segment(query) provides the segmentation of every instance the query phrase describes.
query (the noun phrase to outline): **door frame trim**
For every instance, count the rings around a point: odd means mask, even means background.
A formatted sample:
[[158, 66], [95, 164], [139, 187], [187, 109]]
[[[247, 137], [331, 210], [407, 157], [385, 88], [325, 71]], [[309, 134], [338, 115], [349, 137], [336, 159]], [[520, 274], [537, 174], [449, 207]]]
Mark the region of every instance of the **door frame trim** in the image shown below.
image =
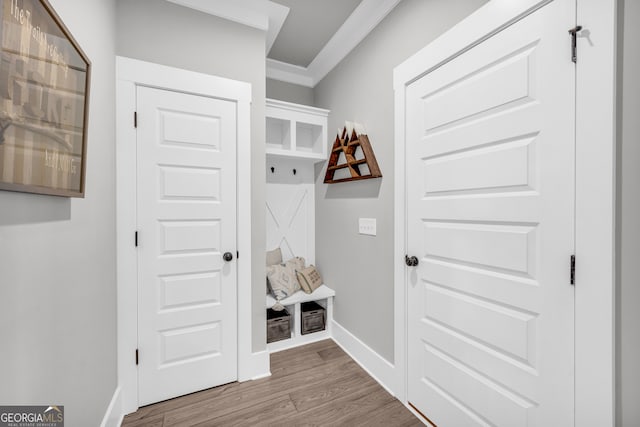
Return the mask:
[[238, 381], [251, 379], [255, 374], [255, 361], [252, 353], [251, 308], [251, 170], [250, 119], [251, 85], [247, 83], [118, 56], [116, 60], [116, 167], [117, 269], [117, 350], [118, 384], [122, 392], [122, 413], [127, 414], [138, 410], [138, 384], [134, 353], [137, 346], [137, 253], [134, 244], [134, 232], [136, 228], [136, 185], [132, 185], [136, 180], [136, 131], [133, 124], [137, 86], [145, 86], [224, 99], [237, 103], [237, 246], [242, 255], [237, 261], [237, 307]]
[[[615, 124], [616, 102], [616, 0], [577, 0], [577, 22], [590, 31], [589, 39], [578, 37], [578, 69], [576, 85], [576, 243], [577, 271], [575, 295], [575, 425], [614, 425], [615, 419], [615, 293], [615, 190], [616, 128]], [[393, 386], [394, 394], [407, 404], [407, 270], [404, 264], [407, 233], [406, 228], [405, 111], [406, 89], [412, 82], [485, 40], [507, 26], [554, 0], [492, 0], [394, 69], [395, 120], [394, 303], [394, 367], [397, 380]], [[567, 55], [569, 55], [569, 38], [567, 38]]]

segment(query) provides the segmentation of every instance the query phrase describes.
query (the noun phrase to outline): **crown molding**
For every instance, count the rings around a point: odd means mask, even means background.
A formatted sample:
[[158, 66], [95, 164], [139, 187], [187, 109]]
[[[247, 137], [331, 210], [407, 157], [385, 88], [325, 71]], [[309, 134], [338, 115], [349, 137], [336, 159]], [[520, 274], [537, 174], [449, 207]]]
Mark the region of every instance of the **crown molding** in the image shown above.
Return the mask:
[[266, 53], [268, 54], [288, 15], [289, 11], [288, 7], [266, 0], [236, 0], [232, 1], [226, 0], [167, 0], [169, 2], [222, 18], [266, 32]]
[[271, 1], [267, 1], [265, 7], [268, 18], [268, 28], [266, 36], [266, 54], [268, 55], [289, 13], [290, 9], [287, 7]]
[[267, 31], [269, 26], [269, 21], [265, 7], [265, 0], [236, 0], [232, 1], [226, 0], [167, 0], [167, 1], [229, 20], [261, 30]]
[[268, 58], [266, 58], [266, 77], [272, 79], [294, 84], [314, 88], [315, 83], [307, 68], [283, 62]]
[[309, 87], [313, 87], [318, 83], [341, 61], [390, 13], [401, 0], [363, 0], [309, 65], [308, 67], [302, 67], [277, 61], [267, 58], [266, 70], [268, 78]]
[[363, 0], [309, 65], [307, 70], [313, 81], [314, 86], [318, 83], [363, 40], [398, 4], [402, 0]]
[[[308, 67], [302, 67], [267, 58], [266, 63], [266, 74], [268, 78], [309, 87], [313, 87], [319, 82], [341, 61], [375, 28], [401, 0], [363, 0], [313, 60]], [[268, 0], [166, 0], [171, 2], [267, 32], [266, 37], [265, 49], [268, 54], [289, 13], [289, 8]]]

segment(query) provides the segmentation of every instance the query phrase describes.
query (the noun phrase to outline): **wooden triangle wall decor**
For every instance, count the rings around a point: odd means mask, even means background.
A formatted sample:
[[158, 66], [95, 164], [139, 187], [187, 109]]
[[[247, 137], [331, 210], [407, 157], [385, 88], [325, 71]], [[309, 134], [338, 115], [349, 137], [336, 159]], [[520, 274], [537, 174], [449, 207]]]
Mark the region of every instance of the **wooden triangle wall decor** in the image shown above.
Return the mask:
[[[330, 184], [334, 183], [382, 177], [376, 158], [367, 135], [363, 132], [356, 132], [355, 126], [350, 130], [351, 126], [347, 125], [342, 130], [336, 137], [330, 156], [325, 176], [324, 183]], [[340, 177], [335, 177], [338, 170], [343, 175]]]

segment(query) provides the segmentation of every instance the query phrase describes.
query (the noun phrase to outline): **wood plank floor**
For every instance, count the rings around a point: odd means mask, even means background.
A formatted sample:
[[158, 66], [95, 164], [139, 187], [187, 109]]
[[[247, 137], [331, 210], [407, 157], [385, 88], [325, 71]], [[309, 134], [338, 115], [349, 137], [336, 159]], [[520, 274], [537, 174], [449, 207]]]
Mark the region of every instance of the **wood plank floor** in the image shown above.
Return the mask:
[[383, 426], [387, 427], [418, 426], [424, 425], [395, 398], [388, 393], [340, 348], [331, 339], [271, 354], [271, 377], [259, 380], [229, 384], [144, 407], [125, 417], [122, 427], [203, 426]]

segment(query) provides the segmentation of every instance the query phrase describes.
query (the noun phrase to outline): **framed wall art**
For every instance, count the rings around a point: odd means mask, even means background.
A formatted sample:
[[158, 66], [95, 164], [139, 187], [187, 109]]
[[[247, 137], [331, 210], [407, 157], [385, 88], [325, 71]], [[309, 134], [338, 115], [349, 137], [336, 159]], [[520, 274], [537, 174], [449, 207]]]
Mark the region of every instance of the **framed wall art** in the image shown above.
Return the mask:
[[85, 183], [87, 126], [90, 77], [90, 62], [51, 6], [46, 0], [1, 0], [0, 38], [0, 189], [6, 190], [74, 197], [84, 197]]

